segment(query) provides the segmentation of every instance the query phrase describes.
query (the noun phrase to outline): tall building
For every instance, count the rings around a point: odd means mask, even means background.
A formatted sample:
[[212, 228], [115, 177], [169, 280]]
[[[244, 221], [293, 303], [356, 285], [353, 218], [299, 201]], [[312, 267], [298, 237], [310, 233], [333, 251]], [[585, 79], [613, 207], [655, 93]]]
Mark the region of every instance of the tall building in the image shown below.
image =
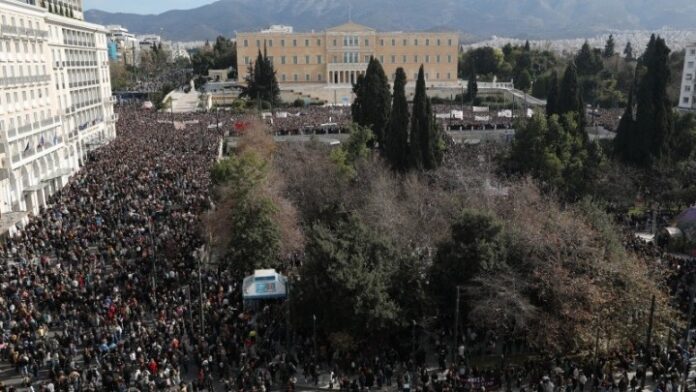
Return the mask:
[[696, 110], [696, 42], [694, 44], [687, 46], [685, 50], [685, 58], [683, 71], [679, 104], [679, 108], [685, 110]]
[[248, 68], [256, 59], [259, 52], [265, 50], [274, 65], [279, 83], [316, 83], [336, 85], [347, 85], [355, 82], [357, 76], [365, 72], [371, 55], [379, 60], [389, 78], [393, 80], [397, 68], [403, 67], [409, 81], [415, 80], [420, 66], [424, 64], [426, 80], [430, 82], [457, 82], [457, 61], [459, 42], [458, 33], [400, 32], [378, 32], [374, 29], [350, 22], [321, 32], [295, 33], [287, 26], [278, 26], [259, 32], [237, 33], [237, 41], [239, 80], [243, 81], [248, 73]]
[[0, 81], [0, 213], [17, 215], [35, 213], [46, 204], [50, 196], [67, 184], [69, 177], [83, 165], [88, 152], [106, 143], [115, 137], [115, 118], [112, 102], [105, 31], [103, 27], [82, 21], [82, 0], [59, 1], [47, 0], [0, 0], [0, 66], [2, 74]]
[[136, 66], [140, 64], [140, 44], [137, 38], [125, 28], [119, 25], [109, 25], [105, 27], [107, 28], [108, 52], [109, 60], [129, 65]]

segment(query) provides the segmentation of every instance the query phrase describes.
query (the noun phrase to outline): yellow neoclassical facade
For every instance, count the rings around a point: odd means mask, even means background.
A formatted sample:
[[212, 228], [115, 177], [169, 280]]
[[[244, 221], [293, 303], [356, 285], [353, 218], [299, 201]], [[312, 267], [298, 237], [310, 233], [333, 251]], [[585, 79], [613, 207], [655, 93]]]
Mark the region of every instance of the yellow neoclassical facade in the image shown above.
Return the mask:
[[317, 83], [336, 85], [347, 85], [355, 82], [357, 76], [365, 73], [371, 55], [379, 60], [391, 82], [398, 67], [404, 68], [409, 81], [415, 81], [420, 65], [424, 66], [425, 75], [428, 82], [457, 82], [457, 59], [459, 43], [458, 33], [446, 32], [379, 32], [374, 29], [351, 22], [321, 32], [295, 33], [289, 28], [237, 34], [238, 68], [239, 81], [243, 82], [248, 73], [249, 65], [255, 61], [259, 52], [264, 50], [272, 61], [280, 84]]

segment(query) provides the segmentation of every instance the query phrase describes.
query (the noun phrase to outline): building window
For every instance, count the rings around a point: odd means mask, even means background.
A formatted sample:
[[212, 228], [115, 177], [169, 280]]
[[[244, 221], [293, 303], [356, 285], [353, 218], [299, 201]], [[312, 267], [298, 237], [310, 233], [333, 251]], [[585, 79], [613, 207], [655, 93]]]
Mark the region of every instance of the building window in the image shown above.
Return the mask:
[[281, 47], [285, 47], [285, 40], [283, 39], [281, 39], [280, 44], [281, 42]]
[[319, 55], [317, 57], [317, 64], [322, 64], [322, 57], [323, 56]]
[[284, 83], [286, 80], [286, 75], [284, 74], [281, 75], [281, 79]]
[[436, 73], [436, 80], [439, 80], [440, 78], [440, 73]]
[[250, 59], [247, 55], [246, 57], [245, 55], [244, 60], [245, 65], [248, 65], [250, 61]]
[[440, 55], [437, 55], [436, 57], [436, 61], [439, 65], [441, 59]]
[[448, 73], [447, 75], [447, 79], [450, 80], [451, 80], [451, 73]]
[[403, 46], [407, 46], [408, 45], [408, 41], [407, 39], [403, 39]]
[[450, 55], [448, 55], [448, 63], [451, 63], [452, 61], [452, 56]]
[[273, 47], [273, 40], [271, 39], [269, 40], [268, 41], [268, 47]]
[[333, 46], [336, 47], [337, 45], [337, 41], [335, 38], [333, 41]]
[[248, 47], [248, 40], [246, 39], [242, 42], [244, 43], [244, 47]]
[[437, 39], [437, 46], [441, 46], [441, 40], [439, 39]]
[[298, 75], [296, 74], [293, 75], [293, 79], [296, 83], [298, 80]]
[[310, 56], [308, 55], [306, 56], [305, 57], [305, 64], [310, 64]]
[[690, 103], [689, 102], [689, 98], [688, 97], [684, 97], [683, 99], [683, 103], [686, 104]]
[[448, 46], [452, 46], [452, 39], [448, 39]]
[[691, 48], [690, 53], [692, 56], [695, 55], [696, 55], [696, 49], [692, 49]]
[[384, 56], [380, 56], [380, 63], [383, 64], [384, 64]]
[[338, 57], [334, 55], [333, 58], [333, 63], [337, 63], [338, 62], [337, 58]]
[[293, 47], [297, 47], [297, 40], [295, 39], [293, 39]]
[[296, 64], [294, 65], [298, 64], [298, 60], [297, 56], [293, 56], [293, 64]]
[[686, 74], [686, 80], [690, 81], [691, 79], [692, 81], [693, 76], [692, 74]]
[[370, 57], [366, 55], [365, 57], [364, 55], [364, 63], [369, 63], [370, 59]]
[[428, 55], [425, 56], [425, 61], [426, 63], [430, 63], [430, 56]]
[[393, 55], [391, 57], [391, 63], [394, 64], [396, 63], [396, 57], [397, 56]]
[[305, 81], [309, 82], [311, 79], [309, 74], [306, 74], [305, 77]]
[[394, 46], [396, 46], [396, 40], [394, 39], [391, 40], [391, 45]]
[[256, 44], [257, 48], [260, 48], [261, 46], [260, 40], [256, 40]]
[[383, 48], [384, 44], [384, 40], [382, 39], [380, 39], [380, 46], [382, 46]]
[[281, 64], [284, 65], [286, 64], [286, 58], [285, 56], [281, 56]]
[[322, 75], [320, 74], [317, 75], [317, 80], [320, 81], [322, 81]]
[[310, 46], [310, 42], [309, 39], [305, 39], [305, 47], [309, 47]]
[[685, 87], [685, 91], [689, 92], [691, 91], [691, 87], [690, 85], [686, 85]]
[[688, 68], [693, 68], [694, 66], [694, 62], [688, 62], [687, 65]]
[[321, 39], [317, 39], [317, 46], [321, 46]]
[[428, 39], [426, 39], [426, 46], [429, 46], [430, 44], [430, 40]]
[[402, 63], [405, 64], [407, 63], [407, 57], [408, 56], [404, 55], [402, 57]]
[[418, 46], [418, 39], [416, 39], [418, 38], [414, 39], [414, 46]]
[[369, 47], [370, 46], [369, 41], [369, 39], [365, 39], [365, 47]]
[[419, 59], [418, 61], [418, 55], [414, 55], [414, 63], [418, 63]]

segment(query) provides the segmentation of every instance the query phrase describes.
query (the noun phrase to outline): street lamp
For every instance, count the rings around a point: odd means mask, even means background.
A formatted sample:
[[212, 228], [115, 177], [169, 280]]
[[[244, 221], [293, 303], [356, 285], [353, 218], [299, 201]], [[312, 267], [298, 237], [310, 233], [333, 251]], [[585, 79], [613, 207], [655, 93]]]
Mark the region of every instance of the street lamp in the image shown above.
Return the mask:
[[315, 314], [312, 315], [313, 323], [313, 343], [314, 357], [316, 361], [317, 355], [317, 351], [316, 332], [316, 321], [317, 319]]

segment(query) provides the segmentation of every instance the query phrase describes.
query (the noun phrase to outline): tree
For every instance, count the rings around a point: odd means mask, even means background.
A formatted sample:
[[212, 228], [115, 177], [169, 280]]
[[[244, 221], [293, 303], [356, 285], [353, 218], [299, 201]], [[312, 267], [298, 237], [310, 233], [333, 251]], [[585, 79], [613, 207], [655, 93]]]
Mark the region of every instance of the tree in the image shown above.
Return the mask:
[[555, 114], [560, 114], [558, 104], [559, 106], [559, 85], [557, 71], [553, 71], [549, 83], [549, 88], [547, 98], [546, 113], [548, 117]]
[[624, 56], [627, 61], [633, 61], [634, 59], [634, 55], [632, 45], [630, 41], [626, 44], [623, 54], [624, 52]]
[[249, 72], [245, 79], [246, 85], [243, 89], [240, 96], [252, 99], [259, 99], [276, 105], [279, 101], [280, 91], [273, 65], [269, 58], [259, 50], [256, 62], [249, 65]]
[[331, 225], [317, 224], [310, 229], [309, 237], [305, 251], [305, 259], [300, 272], [301, 278], [293, 288], [293, 302], [300, 319], [311, 319], [312, 314], [316, 315], [318, 327], [327, 335], [343, 333], [358, 341], [379, 336], [382, 332], [396, 324], [400, 308], [389, 294], [390, 277], [396, 257], [394, 250], [383, 238], [368, 228], [352, 215]]
[[444, 143], [442, 139], [436, 122], [433, 115], [431, 103], [426, 94], [426, 88], [424, 74], [424, 68], [421, 64], [418, 75], [413, 103], [410, 138], [410, 151], [412, 166], [417, 169], [431, 170], [438, 166], [441, 161], [444, 148]]
[[531, 81], [531, 76], [528, 70], [524, 68], [520, 73], [518, 77], [515, 81], [515, 88], [522, 91], [528, 91], [531, 87], [532, 79]]
[[525, 43], [524, 47], [524, 51], [527, 52], [531, 51], [531, 48], [529, 40], [526, 40]]
[[470, 68], [470, 72], [468, 76], [467, 89], [467, 100], [471, 101], [473, 106], [475, 102], [478, 92], [477, 76], [476, 71], [476, 67], [473, 63]]
[[585, 110], [578, 82], [578, 74], [575, 64], [571, 62], [567, 67], [564, 73], [560, 88], [557, 109], [560, 116], [568, 113], [572, 113], [576, 116], [576, 120], [580, 126], [581, 130], [585, 127]]
[[472, 72], [471, 68], [474, 67], [476, 72], [481, 75], [497, 75], [504, 60], [503, 52], [499, 49], [498, 49], [487, 46], [470, 50], [461, 56], [459, 75], [463, 78], [466, 78]]
[[668, 63], [670, 50], [663, 39], [653, 35], [644, 54], [639, 60], [639, 64], [644, 70], [637, 88], [635, 120], [632, 120], [632, 113], [627, 109], [621, 121], [615, 143], [615, 150], [618, 156], [626, 162], [642, 166], [646, 166], [661, 160], [666, 162], [670, 161], [674, 144], [673, 140], [674, 126], [672, 107], [667, 91], [671, 76], [671, 72]]
[[371, 128], [375, 135], [376, 140], [382, 149], [385, 141], [385, 130], [389, 121], [391, 105], [391, 96], [388, 79], [380, 63], [376, 58], [372, 57], [369, 63], [364, 77], [359, 84], [357, 82], [355, 89], [357, 105], [355, 109], [352, 108], [353, 120], [357, 124]]
[[614, 39], [613, 34], [611, 34], [606, 42], [605, 47], [603, 53], [603, 57], [608, 58], [612, 58], [615, 54], [615, 43]]
[[597, 54], [597, 53], [590, 48], [589, 44], [586, 40], [575, 59], [575, 64], [577, 68], [577, 74], [581, 76], [588, 76], [595, 75], [601, 71], [603, 67], [601, 59]]
[[467, 285], [475, 275], [495, 270], [505, 263], [506, 253], [506, 248], [501, 234], [502, 226], [491, 214], [472, 210], [463, 210], [451, 227], [451, 237], [439, 245], [430, 272], [431, 282], [430, 286], [442, 309], [451, 309], [457, 287]]
[[385, 155], [391, 166], [394, 170], [401, 171], [405, 171], [409, 165], [409, 156], [408, 133], [409, 117], [408, 104], [405, 92], [405, 86], [407, 81], [407, 77], [403, 68], [399, 67], [396, 71], [393, 90], [393, 98], [390, 121], [385, 138]]

